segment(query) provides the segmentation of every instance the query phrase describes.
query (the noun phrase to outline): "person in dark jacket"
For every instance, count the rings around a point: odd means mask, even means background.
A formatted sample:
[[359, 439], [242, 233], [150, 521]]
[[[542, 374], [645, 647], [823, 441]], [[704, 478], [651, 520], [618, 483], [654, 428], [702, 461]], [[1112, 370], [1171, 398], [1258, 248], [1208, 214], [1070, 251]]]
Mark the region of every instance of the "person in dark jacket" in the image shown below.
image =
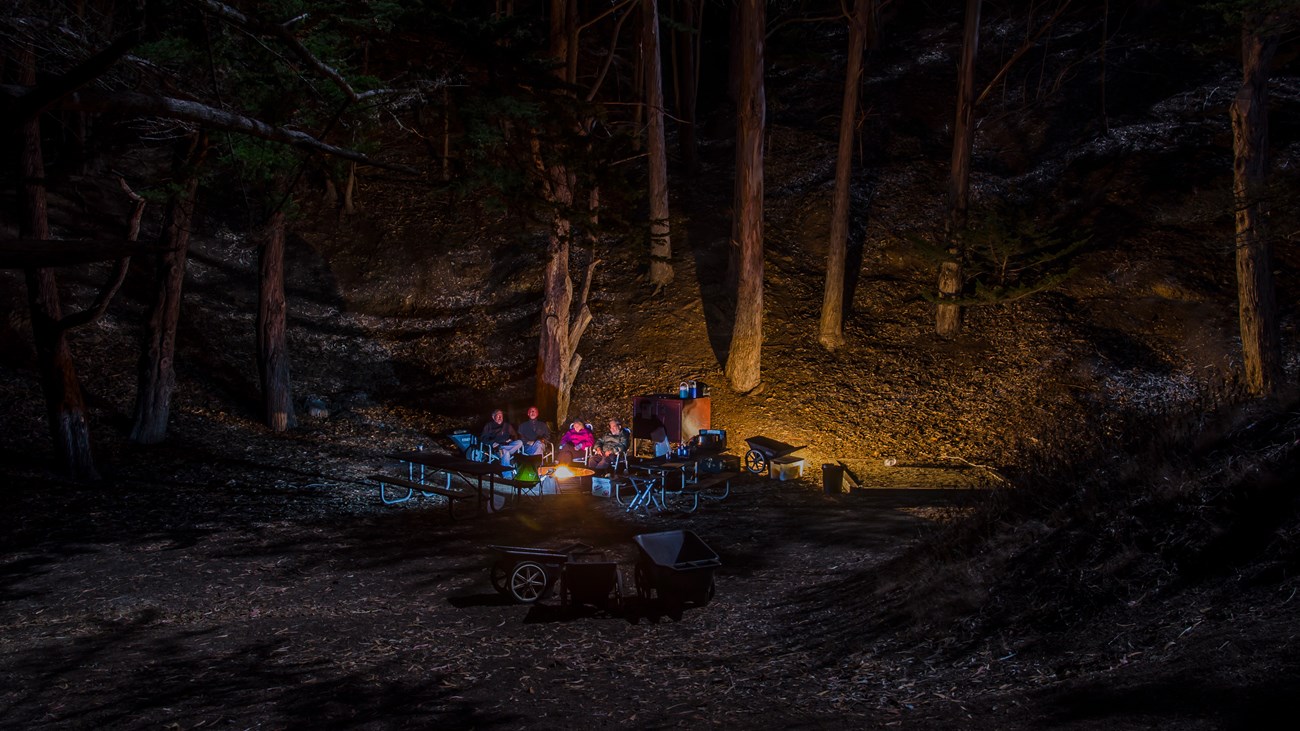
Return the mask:
[[626, 453], [629, 445], [629, 439], [619, 419], [611, 419], [608, 423], [608, 432], [597, 439], [591, 453], [588, 467], [594, 470], [609, 469], [613, 468], [619, 454]]
[[511, 466], [511, 456], [521, 449], [523, 444], [512, 425], [505, 421], [504, 413], [500, 408], [492, 413], [491, 418], [484, 427], [480, 436], [480, 441], [485, 449], [492, 449], [498, 454], [503, 466]]
[[520, 424], [517, 429], [517, 433], [522, 442], [521, 454], [528, 455], [546, 454], [547, 443], [551, 440], [551, 432], [546, 422], [539, 419], [539, 409], [535, 406], [530, 406], [526, 412], [528, 419]]

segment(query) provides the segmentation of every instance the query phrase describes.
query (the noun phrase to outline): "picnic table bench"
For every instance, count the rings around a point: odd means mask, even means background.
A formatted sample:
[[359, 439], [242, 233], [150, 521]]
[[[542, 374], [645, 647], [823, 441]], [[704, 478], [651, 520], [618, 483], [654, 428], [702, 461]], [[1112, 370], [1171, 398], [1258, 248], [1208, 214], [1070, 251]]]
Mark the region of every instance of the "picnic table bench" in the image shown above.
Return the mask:
[[[417, 491], [425, 496], [438, 495], [447, 499], [449, 514], [454, 521], [456, 519], [455, 502], [471, 499], [477, 499], [479, 493], [471, 490], [418, 482], [404, 478], [381, 474], [371, 474], [368, 479], [379, 483], [381, 499], [385, 504], [394, 504], [406, 502], [414, 497]], [[395, 496], [389, 497], [385, 488], [389, 486], [406, 490], [406, 495], [399, 497]]]
[[[497, 501], [496, 485], [515, 488], [517, 496], [525, 487], [533, 484], [504, 478], [503, 473], [509, 471], [510, 467], [473, 461], [459, 457], [420, 450], [389, 454], [389, 457], [406, 463], [408, 475], [406, 479], [376, 474], [370, 478], [380, 482], [382, 500], [387, 504], [411, 500], [416, 490], [426, 495], [436, 494], [445, 497], [452, 502], [468, 497], [477, 497], [477, 503], [485, 506], [487, 512], [494, 512], [504, 506], [505, 496], [501, 496], [501, 504]], [[385, 484], [408, 489], [407, 496], [389, 499], [384, 489]], [[442, 473], [446, 476], [445, 485], [435, 485], [425, 479], [427, 472]], [[459, 476], [472, 490], [453, 487], [452, 476]]]

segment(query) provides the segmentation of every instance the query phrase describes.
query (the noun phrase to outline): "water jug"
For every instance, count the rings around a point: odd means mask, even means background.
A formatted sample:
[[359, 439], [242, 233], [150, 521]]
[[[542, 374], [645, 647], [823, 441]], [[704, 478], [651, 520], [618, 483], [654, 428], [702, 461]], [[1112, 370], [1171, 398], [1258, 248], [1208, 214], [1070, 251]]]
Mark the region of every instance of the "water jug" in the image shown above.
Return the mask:
[[679, 398], [684, 399], [691, 397], [691, 389], [688, 381], [684, 381], [679, 384], [679, 390], [678, 392]]
[[698, 383], [694, 380], [689, 380], [691, 381], [687, 381], [689, 393], [690, 398], [696, 398], [700, 396]]

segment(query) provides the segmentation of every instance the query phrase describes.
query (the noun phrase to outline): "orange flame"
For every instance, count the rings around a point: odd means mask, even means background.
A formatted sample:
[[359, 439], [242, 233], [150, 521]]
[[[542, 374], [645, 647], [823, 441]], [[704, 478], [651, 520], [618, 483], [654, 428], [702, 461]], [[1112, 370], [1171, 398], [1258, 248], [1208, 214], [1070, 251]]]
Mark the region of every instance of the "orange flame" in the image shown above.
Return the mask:
[[573, 473], [567, 465], [560, 465], [553, 471], [553, 476], [557, 479], [565, 479], [573, 477]]

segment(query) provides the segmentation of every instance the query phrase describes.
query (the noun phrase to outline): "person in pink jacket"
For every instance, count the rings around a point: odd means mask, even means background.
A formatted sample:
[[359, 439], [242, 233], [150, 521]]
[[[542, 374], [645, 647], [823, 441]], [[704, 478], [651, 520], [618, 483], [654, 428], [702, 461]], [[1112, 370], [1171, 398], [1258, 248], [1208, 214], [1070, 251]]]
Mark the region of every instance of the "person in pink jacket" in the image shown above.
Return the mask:
[[560, 441], [557, 457], [557, 464], [573, 464], [575, 457], [580, 456], [585, 457], [588, 451], [596, 442], [593, 434], [580, 419], [575, 419]]

